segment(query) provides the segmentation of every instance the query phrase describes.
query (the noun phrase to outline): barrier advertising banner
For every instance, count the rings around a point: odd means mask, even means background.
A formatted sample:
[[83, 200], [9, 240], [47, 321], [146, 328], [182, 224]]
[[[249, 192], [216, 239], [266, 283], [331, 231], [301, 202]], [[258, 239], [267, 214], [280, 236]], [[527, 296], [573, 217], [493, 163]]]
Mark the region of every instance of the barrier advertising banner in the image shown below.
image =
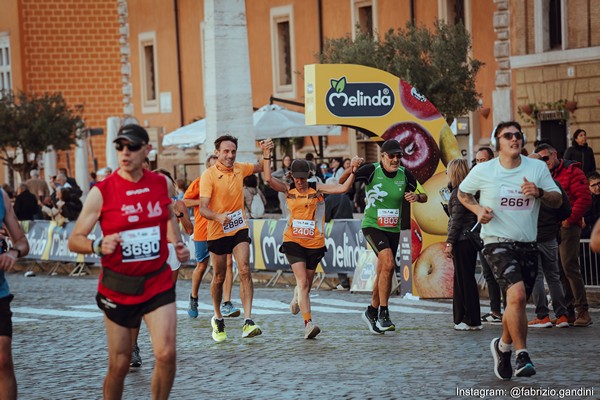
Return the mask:
[[[328, 273], [352, 273], [356, 267], [362, 254], [368, 252], [372, 254], [372, 250], [367, 250], [367, 246], [360, 227], [360, 221], [354, 220], [334, 220], [325, 225], [325, 237], [327, 251], [317, 271]], [[70, 222], [61, 226], [52, 221], [26, 221], [22, 224], [30, 245], [30, 253], [24, 258], [32, 260], [70, 262], [100, 264], [100, 258], [94, 254], [84, 255], [71, 252], [68, 248], [68, 241], [74, 226], [74, 222]], [[250, 262], [252, 270], [275, 271], [280, 270], [292, 272], [285, 255], [278, 251], [283, 241], [283, 232], [286, 220], [249, 220], [249, 231], [252, 242], [250, 248]], [[182, 234], [183, 239], [190, 250], [190, 260], [186, 264], [195, 265], [194, 245], [192, 237]], [[88, 237], [92, 239], [102, 236], [101, 229], [97, 225]]]
[[[407, 254], [400, 252], [402, 260], [397, 257], [400, 273], [402, 295], [409, 292], [424, 298], [452, 298], [453, 266], [452, 260], [443, 255], [447, 231], [448, 218], [440, 203], [447, 201], [442, 197], [447, 190], [446, 165], [452, 159], [462, 157], [457, 140], [444, 119], [433, 105], [411, 85], [395, 76], [384, 71], [364, 66], [343, 64], [315, 64], [305, 66], [305, 112], [307, 124], [334, 124], [355, 127], [370, 134], [373, 140], [380, 141], [391, 139], [398, 140], [404, 151], [402, 163], [417, 179], [428, 195], [427, 203], [412, 203], [410, 229], [403, 238], [410, 237], [412, 269], [407, 267]], [[405, 239], [401, 240], [401, 251], [406, 245]]]

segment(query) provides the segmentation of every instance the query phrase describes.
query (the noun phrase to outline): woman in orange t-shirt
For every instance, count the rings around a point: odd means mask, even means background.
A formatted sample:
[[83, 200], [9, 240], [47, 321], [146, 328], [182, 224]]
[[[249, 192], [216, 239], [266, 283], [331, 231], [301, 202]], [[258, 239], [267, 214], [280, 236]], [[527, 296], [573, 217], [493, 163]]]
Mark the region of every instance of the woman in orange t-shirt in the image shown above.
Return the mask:
[[[317, 266], [323, 257], [326, 250], [323, 231], [325, 212], [323, 194], [334, 194], [347, 192], [351, 187], [354, 181], [354, 172], [363, 161], [358, 157], [354, 158], [352, 164], [353, 171], [350, 178], [342, 184], [324, 184], [307, 181], [312, 174], [307, 160], [293, 160], [290, 172], [292, 182], [289, 184], [272, 176], [269, 156], [264, 158], [264, 179], [274, 190], [284, 193], [289, 214], [289, 218], [284, 233], [283, 243], [279, 250], [286, 255], [297, 282], [290, 308], [293, 315], [301, 311], [305, 326], [305, 339], [312, 339], [319, 334], [320, 328], [312, 322], [309, 294]], [[272, 140], [268, 138], [265, 142], [265, 148], [270, 148], [268, 142]]]

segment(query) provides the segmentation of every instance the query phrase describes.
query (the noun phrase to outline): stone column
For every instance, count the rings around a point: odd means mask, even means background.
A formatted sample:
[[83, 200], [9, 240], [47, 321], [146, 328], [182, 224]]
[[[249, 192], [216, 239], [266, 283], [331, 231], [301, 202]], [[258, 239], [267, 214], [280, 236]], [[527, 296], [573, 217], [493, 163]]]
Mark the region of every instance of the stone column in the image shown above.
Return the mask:
[[510, 25], [509, 0], [493, 0], [498, 10], [494, 13], [493, 22], [495, 31], [497, 35], [497, 39], [494, 44], [494, 56], [498, 64], [498, 68], [495, 81], [496, 87], [492, 95], [493, 101], [493, 121], [495, 126], [500, 122], [514, 119], [512, 103], [511, 73], [510, 58]]
[[228, 133], [238, 138], [238, 152], [237, 161], [244, 162], [256, 162], [255, 145], [252, 117], [252, 96], [250, 75], [248, 41], [245, 8], [245, 0], [205, 0], [204, 4], [205, 10], [205, 63], [204, 67], [205, 73], [204, 92], [205, 96], [207, 128], [206, 142], [203, 146], [203, 160], [214, 151], [213, 141], [218, 137]]

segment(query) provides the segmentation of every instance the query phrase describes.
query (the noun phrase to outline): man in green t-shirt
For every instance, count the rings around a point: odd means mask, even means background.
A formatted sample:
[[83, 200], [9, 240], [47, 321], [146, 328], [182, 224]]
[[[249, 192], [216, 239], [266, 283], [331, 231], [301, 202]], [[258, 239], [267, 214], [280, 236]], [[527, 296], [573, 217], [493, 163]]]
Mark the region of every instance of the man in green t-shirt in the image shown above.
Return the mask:
[[[427, 201], [427, 196], [421, 186], [413, 175], [400, 164], [403, 151], [398, 141], [394, 140], [386, 140], [381, 147], [381, 162], [363, 165], [356, 173], [355, 181], [364, 181], [366, 185], [365, 190], [365, 213], [362, 222], [362, 228], [365, 238], [376, 253], [378, 258], [377, 267], [377, 276], [374, 285], [371, 305], [367, 309], [362, 317], [367, 324], [370, 331], [375, 334], [382, 334], [386, 331], [394, 331], [395, 326], [389, 318], [388, 302], [391, 289], [392, 277], [395, 272], [395, 260], [399, 242], [399, 237], [402, 217], [410, 219], [410, 215], [401, 215], [409, 212], [409, 207], [404, 208], [402, 204], [417, 202], [423, 203]], [[344, 182], [349, 173], [344, 173], [339, 182]]]

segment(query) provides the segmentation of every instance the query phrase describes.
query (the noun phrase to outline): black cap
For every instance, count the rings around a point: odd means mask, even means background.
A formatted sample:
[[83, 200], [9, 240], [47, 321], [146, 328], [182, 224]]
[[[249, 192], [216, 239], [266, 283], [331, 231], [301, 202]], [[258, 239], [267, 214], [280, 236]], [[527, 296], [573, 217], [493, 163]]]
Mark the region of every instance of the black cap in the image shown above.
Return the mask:
[[403, 150], [400, 145], [398, 141], [391, 139], [384, 142], [381, 148], [381, 151], [388, 154], [403, 154]]
[[142, 127], [138, 125], [134, 124], [131, 124], [123, 126], [119, 129], [116, 139], [112, 142], [114, 143], [120, 140], [126, 140], [134, 144], [149, 144], [149, 137], [147, 131]]
[[295, 178], [307, 178], [309, 177], [310, 169], [309, 163], [305, 160], [297, 159], [299, 160], [294, 160], [291, 165], [291, 169], [292, 177]]

